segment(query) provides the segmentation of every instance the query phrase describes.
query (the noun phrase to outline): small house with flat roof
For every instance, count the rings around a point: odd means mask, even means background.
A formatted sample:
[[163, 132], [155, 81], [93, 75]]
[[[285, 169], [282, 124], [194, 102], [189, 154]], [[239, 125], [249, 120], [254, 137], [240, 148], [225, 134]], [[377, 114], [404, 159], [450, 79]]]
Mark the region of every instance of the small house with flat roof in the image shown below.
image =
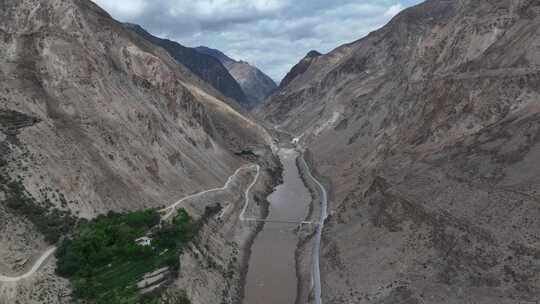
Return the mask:
[[151, 246], [152, 239], [149, 237], [146, 236], [139, 238], [135, 240], [136, 243], [141, 246]]

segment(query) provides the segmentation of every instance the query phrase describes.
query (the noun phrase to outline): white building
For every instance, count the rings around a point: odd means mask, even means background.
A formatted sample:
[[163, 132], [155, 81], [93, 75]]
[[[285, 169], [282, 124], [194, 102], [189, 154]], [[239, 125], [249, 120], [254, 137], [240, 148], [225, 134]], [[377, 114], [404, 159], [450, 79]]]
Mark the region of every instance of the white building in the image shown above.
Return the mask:
[[152, 239], [146, 236], [139, 238], [134, 241], [139, 245], [144, 246], [151, 246]]

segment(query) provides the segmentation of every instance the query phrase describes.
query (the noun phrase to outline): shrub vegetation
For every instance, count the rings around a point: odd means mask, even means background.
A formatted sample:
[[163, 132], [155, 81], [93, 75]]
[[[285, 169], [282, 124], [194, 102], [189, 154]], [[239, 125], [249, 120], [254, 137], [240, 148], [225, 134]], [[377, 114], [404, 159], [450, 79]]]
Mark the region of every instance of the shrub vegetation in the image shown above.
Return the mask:
[[[173, 272], [179, 269], [179, 254], [194, 237], [198, 226], [190, 217], [185, 210], [181, 209], [171, 223], [160, 223], [160, 216], [156, 210], [138, 211], [124, 214], [112, 213], [100, 216], [90, 222], [83, 222], [78, 225], [72, 238], [66, 239], [62, 242], [57, 252], [57, 273], [70, 279], [73, 284], [75, 299], [103, 304], [108, 303], [154, 303], [152, 297], [140, 297], [135, 284], [142, 279], [145, 274], [163, 267], [169, 267]], [[152, 238], [151, 246], [144, 246], [137, 244], [135, 240], [143, 236], [148, 236]]]

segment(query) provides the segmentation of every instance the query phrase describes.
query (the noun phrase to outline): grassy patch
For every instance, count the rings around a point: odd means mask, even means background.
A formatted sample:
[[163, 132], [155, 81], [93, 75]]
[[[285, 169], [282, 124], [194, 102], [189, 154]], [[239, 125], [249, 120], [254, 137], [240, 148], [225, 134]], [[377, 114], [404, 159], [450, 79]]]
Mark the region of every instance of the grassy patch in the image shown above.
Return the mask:
[[[92, 221], [79, 224], [72, 238], [63, 241], [57, 252], [57, 273], [70, 279], [73, 284], [75, 298], [97, 303], [154, 303], [155, 297], [140, 297], [135, 284], [142, 279], [145, 274], [163, 267], [169, 267], [173, 272], [179, 269], [179, 254], [195, 236], [200, 224], [192, 220], [186, 211], [181, 209], [171, 223], [163, 223], [159, 226], [160, 217], [157, 211], [153, 210], [140, 211], [122, 214], [112, 213], [100, 216]], [[150, 236], [152, 240], [151, 246], [143, 246], [136, 243], [136, 239], [146, 235]]]

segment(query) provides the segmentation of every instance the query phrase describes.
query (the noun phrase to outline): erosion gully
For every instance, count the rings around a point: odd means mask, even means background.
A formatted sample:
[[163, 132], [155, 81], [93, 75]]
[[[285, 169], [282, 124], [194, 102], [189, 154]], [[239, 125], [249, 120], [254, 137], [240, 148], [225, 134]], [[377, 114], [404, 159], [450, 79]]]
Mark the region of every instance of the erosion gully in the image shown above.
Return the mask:
[[[244, 304], [294, 304], [297, 296], [297, 277], [295, 263], [295, 253], [299, 240], [295, 230], [299, 224], [291, 224], [267, 222], [262, 230], [257, 236], [252, 248], [246, 280]], [[296, 164], [296, 160], [300, 153], [293, 149], [282, 148], [278, 153], [283, 166], [283, 181], [268, 198], [270, 204], [268, 220], [300, 222], [304, 220], [308, 212], [311, 201], [311, 196], [302, 179], [298, 168]]]

